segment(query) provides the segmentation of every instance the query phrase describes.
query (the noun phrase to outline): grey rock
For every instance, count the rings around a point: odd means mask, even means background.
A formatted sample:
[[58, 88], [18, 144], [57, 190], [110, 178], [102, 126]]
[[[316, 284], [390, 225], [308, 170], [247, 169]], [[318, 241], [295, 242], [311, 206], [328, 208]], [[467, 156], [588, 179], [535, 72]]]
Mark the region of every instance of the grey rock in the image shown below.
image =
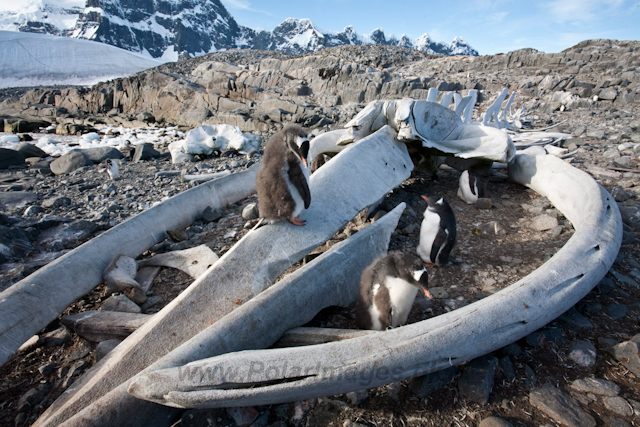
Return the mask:
[[632, 424], [626, 420], [620, 418], [608, 416], [604, 416], [603, 418], [607, 427], [632, 427]]
[[48, 393], [51, 386], [47, 383], [42, 383], [44, 384], [39, 384], [35, 387], [29, 390], [23, 395], [18, 399], [17, 412], [29, 411], [37, 406], [44, 398]]
[[18, 146], [16, 150], [24, 155], [25, 159], [32, 157], [42, 158], [48, 156], [48, 154], [35, 145], [27, 142], [23, 142]]
[[482, 420], [478, 426], [479, 427], [513, 427], [513, 424], [501, 418], [495, 416], [491, 416]]
[[612, 319], [613, 320], [617, 320], [622, 318], [626, 316], [628, 311], [628, 307], [623, 304], [615, 303], [608, 306], [607, 307], [607, 313]]
[[236, 408], [227, 408], [226, 410], [228, 414], [235, 422], [238, 427], [247, 427], [253, 423], [256, 419], [260, 413], [253, 407], [238, 407]]
[[572, 327], [583, 329], [592, 329], [593, 327], [590, 321], [581, 314], [573, 307], [558, 318], [560, 320], [568, 324]]
[[516, 375], [514, 367], [510, 357], [508, 355], [499, 359], [499, 365], [503, 372], [507, 380], [510, 381], [514, 380], [516, 377]]
[[242, 218], [246, 220], [250, 220], [257, 219], [259, 216], [258, 207], [257, 203], [248, 203], [244, 208], [242, 212]]
[[10, 191], [8, 192], [0, 192], [0, 209], [6, 211], [7, 211], [23, 207], [38, 200], [38, 196], [35, 194], [30, 192], [16, 191]]
[[6, 169], [10, 166], [20, 166], [25, 164], [25, 156], [18, 151], [11, 149], [4, 148], [0, 148], [0, 169]]
[[69, 331], [64, 326], [45, 334], [41, 335], [40, 341], [44, 347], [54, 347], [62, 345], [69, 341], [71, 338]]
[[38, 215], [39, 214], [44, 212], [44, 208], [41, 206], [35, 205], [33, 205], [26, 208], [23, 214], [23, 217], [33, 217]]
[[621, 205], [619, 205], [621, 216], [624, 223], [636, 230], [640, 231], [640, 209], [634, 206], [632, 207]]
[[136, 145], [132, 161], [137, 162], [143, 160], [147, 160], [158, 157], [162, 156], [162, 154], [156, 150], [152, 144], [148, 143], [143, 143], [145, 144]]
[[140, 305], [141, 309], [143, 313], [147, 313], [150, 310], [152, 310], [164, 302], [164, 300], [161, 296], [157, 295], [153, 295], [155, 296], [148, 297], [146, 301]]
[[56, 175], [60, 175], [67, 174], [85, 166], [89, 166], [94, 164], [86, 155], [79, 150], [73, 150], [68, 153], [61, 156], [55, 160], [50, 165], [51, 171]]
[[550, 328], [536, 331], [526, 336], [525, 341], [526, 339], [527, 344], [533, 347], [539, 347], [544, 345], [548, 343], [559, 343], [564, 340], [564, 337], [561, 330], [557, 328]]
[[349, 401], [351, 405], [356, 406], [361, 404], [368, 399], [369, 395], [368, 391], [366, 390], [358, 390], [358, 391], [347, 393], [346, 396]]
[[482, 357], [472, 361], [465, 366], [462, 374], [458, 382], [458, 390], [462, 396], [472, 401], [482, 405], [488, 403], [493, 384], [495, 374], [498, 364], [498, 359], [494, 357]]
[[554, 228], [559, 225], [557, 218], [551, 216], [546, 214], [544, 214], [534, 218], [529, 226], [534, 230], [539, 231], [543, 231], [550, 230]]
[[632, 341], [627, 341], [616, 345], [611, 348], [611, 351], [614, 357], [633, 373], [637, 376], [640, 376], [640, 344]]
[[598, 95], [599, 99], [602, 100], [611, 100], [611, 101], [615, 100], [618, 94], [618, 91], [614, 88], [604, 88]]
[[569, 359], [581, 366], [586, 367], [590, 367], [595, 366], [596, 360], [596, 349], [594, 345], [587, 341], [576, 341], [571, 343], [569, 350]]
[[234, 420], [228, 415], [226, 410], [221, 408], [215, 408], [211, 409], [191, 409], [187, 410], [183, 413], [179, 424], [183, 427], [224, 426], [234, 426]]
[[115, 339], [108, 340], [102, 341], [96, 346], [96, 362], [98, 362], [119, 344], [123, 340]]
[[530, 392], [529, 398], [530, 404], [544, 413], [558, 423], [571, 427], [595, 427], [596, 423], [595, 419], [581, 408], [579, 404], [566, 393], [548, 383]]
[[47, 199], [42, 202], [42, 207], [46, 209], [49, 209], [57, 207], [67, 206], [71, 205], [71, 199], [67, 197], [57, 197], [53, 198]]
[[207, 207], [202, 213], [203, 222], [208, 223], [217, 221], [224, 216], [224, 212], [220, 209], [219, 208], [213, 209], [211, 207]]
[[630, 286], [634, 288], [639, 288], [640, 286], [637, 281], [636, 281], [612, 268], [608, 271], [614, 278], [623, 284]]
[[413, 378], [410, 382], [409, 387], [414, 394], [421, 398], [425, 398], [435, 391], [453, 382], [457, 371], [457, 367], [454, 366], [419, 377]]
[[102, 162], [108, 159], [123, 159], [124, 155], [120, 151], [114, 147], [106, 146], [97, 147], [87, 148], [81, 150], [84, 155], [90, 159], [93, 163], [97, 164]]
[[634, 411], [631, 405], [624, 398], [617, 396], [612, 397], [604, 397], [602, 400], [606, 408], [615, 413], [619, 415], [629, 417], [633, 415]]
[[615, 382], [597, 378], [581, 378], [573, 381], [569, 386], [573, 390], [583, 393], [592, 393], [597, 395], [613, 397], [618, 395], [620, 392], [620, 388]]
[[141, 308], [127, 297], [128, 296], [122, 295], [112, 295], [104, 301], [100, 309], [102, 310], [132, 313], [141, 313]]

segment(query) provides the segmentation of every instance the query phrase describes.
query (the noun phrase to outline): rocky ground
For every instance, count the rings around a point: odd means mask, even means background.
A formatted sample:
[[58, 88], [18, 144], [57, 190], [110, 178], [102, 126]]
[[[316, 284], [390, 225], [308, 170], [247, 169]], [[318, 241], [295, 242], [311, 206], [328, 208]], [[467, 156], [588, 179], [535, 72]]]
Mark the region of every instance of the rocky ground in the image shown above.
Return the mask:
[[[626, 426], [640, 423], [640, 354], [640, 256], [638, 251], [640, 175], [638, 161], [640, 137], [637, 101], [602, 100], [553, 105], [554, 99], [527, 95], [527, 88], [519, 105], [527, 104], [535, 128], [554, 126], [552, 130], [574, 135], [562, 143], [573, 154], [564, 160], [587, 172], [612, 193], [621, 210], [625, 226], [623, 244], [614, 266], [598, 286], [565, 315], [524, 339], [462, 366], [424, 377], [351, 394], [255, 408], [185, 411], [178, 425], [191, 426], [220, 425], [288, 425], [527, 426]], [[191, 187], [184, 174], [243, 170], [260, 160], [260, 152], [250, 156], [227, 153], [193, 163], [173, 165], [168, 155], [137, 162], [123, 162], [121, 180], [109, 181], [101, 165], [85, 166], [68, 174], [50, 175], [42, 165], [14, 167], [0, 171], [2, 210], [0, 217], [0, 243], [10, 248], [0, 263], [0, 289], [4, 289], [74, 247], [160, 201]], [[571, 237], [573, 228], [547, 201], [524, 187], [509, 182], [499, 169], [488, 179], [489, 210], [465, 204], [456, 197], [458, 171], [442, 167], [434, 177], [418, 171], [386, 197], [379, 209], [388, 210], [403, 200], [408, 206], [390, 243], [390, 250], [416, 250], [421, 216], [426, 204], [419, 196], [446, 196], [456, 213], [459, 234], [451, 265], [429, 270], [433, 301], [418, 297], [408, 321], [414, 322], [470, 304], [505, 287], [539, 267]], [[40, 333], [37, 340], [0, 369], [0, 425], [29, 425], [105, 351], [97, 345], [64, 328], [57, 319]], [[255, 196], [198, 221], [140, 256], [205, 244], [222, 256], [255, 222], [246, 206], [256, 202]], [[144, 313], [157, 312], [193, 280], [180, 271], [165, 268], [155, 280], [147, 300], [139, 309]], [[354, 327], [354, 307], [325, 309], [309, 325], [328, 327]], [[69, 307], [63, 315], [102, 307], [109, 298], [103, 285]], [[367, 225], [355, 219], [317, 252], [326, 249]], [[502, 84], [521, 85], [498, 72], [488, 70], [483, 78]], [[327, 115], [337, 125], [346, 121], [346, 115]], [[498, 56], [484, 59], [487, 64], [504, 59]], [[155, 147], [161, 154], [166, 153], [166, 144]], [[363, 108], [352, 104], [339, 111]], [[389, 61], [403, 60], [390, 54]]]

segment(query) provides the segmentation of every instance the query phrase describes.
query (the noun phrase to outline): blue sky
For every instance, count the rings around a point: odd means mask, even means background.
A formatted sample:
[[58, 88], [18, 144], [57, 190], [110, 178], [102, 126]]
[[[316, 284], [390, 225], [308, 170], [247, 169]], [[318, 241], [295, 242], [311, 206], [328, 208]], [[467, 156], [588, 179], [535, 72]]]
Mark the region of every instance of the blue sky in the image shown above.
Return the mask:
[[640, 0], [536, 0], [532, 1], [504, 0], [453, 0], [445, 1], [405, 0], [312, 0], [308, 1], [292, 0], [221, 0], [238, 24], [250, 27], [271, 30], [287, 18], [308, 18], [323, 30], [338, 31], [351, 24], [359, 34], [368, 34], [376, 28], [382, 28], [387, 36], [393, 34], [400, 37], [403, 33], [414, 39], [427, 32], [433, 40], [447, 43], [457, 36], [461, 36], [482, 55], [508, 52], [520, 48], [531, 47], [548, 53], [561, 51], [583, 40], [597, 38], [607, 38], [623, 40], [640, 40]]

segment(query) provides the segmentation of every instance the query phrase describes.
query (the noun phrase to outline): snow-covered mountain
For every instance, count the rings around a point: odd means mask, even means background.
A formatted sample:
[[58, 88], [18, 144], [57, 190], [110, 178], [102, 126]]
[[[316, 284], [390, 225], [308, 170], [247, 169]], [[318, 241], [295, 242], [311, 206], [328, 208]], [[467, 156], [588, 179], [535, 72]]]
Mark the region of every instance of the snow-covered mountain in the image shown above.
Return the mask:
[[0, 88], [20, 86], [55, 85], [92, 85], [98, 82], [129, 75], [162, 64], [160, 61], [99, 42], [33, 33], [0, 31]]
[[348, 44], [364, 44], [379, 43], [413, 48], [429, 53], [438, 53], [448, 55], [478, 55], [477, 51], [470, 46], [461, 38], [456, 38], [450, 45], [432, 41], [426, 33], [414, 41], [403, 35], [399, 40], [393, 34], [387, 38], [380, 28], [367, 35], [358, 35], [351, 25], [340, 32], [333, 32], [320, 29], [307, 19], [287, 19], [272, 31], [256, 30], [239, 25], [219, 0], [146, 0], [142, 1], [120, 0], [64, 0], [31, 0], [29, 6], [20, 11], [10, 12], [0, 12], [0, 30], [46, 33], [95, 40], [165, 61], [177, 60], [180, 56], [195, 56], [207, 53], [234, 48], [277, 50], [290, 54], [302, 54], [327, 47]]

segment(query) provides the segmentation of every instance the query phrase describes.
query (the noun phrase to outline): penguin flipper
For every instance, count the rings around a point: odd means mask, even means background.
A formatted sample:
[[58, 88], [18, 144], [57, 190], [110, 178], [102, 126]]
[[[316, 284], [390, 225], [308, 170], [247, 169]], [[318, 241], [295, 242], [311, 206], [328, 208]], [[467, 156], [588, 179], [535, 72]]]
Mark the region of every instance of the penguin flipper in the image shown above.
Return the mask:
[[[431, 261], [437, 264], [442, 264], [438, 258], [438, 257], [443, 249], [447, 243], [448, 236], [446, 231], [444, 228], [440, 227], [433, 242], [431, 249], [430, 257]], [[443, 258], [443, 264], [448, 258], [448, 252]], [[441, 255], [445, 255], [444, 253]]]
[[304, 202], [305, 210], [309, 207], [311, 200], [311, 196], [306, 177], [303, 172], [298, 162], [289, 162], [289, 167], [288, 174], [290, 182], [293, 184]]

